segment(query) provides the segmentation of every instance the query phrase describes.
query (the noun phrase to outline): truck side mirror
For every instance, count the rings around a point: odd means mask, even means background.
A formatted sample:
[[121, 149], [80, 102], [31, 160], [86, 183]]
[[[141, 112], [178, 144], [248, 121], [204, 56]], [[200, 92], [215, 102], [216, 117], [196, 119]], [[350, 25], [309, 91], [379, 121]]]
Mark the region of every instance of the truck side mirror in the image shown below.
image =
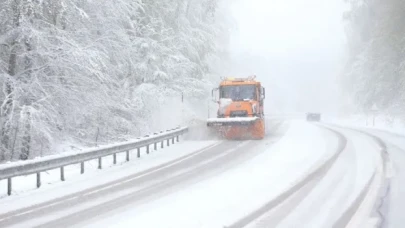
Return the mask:
[[214, 103], [218, 103], [219, 101], [219, 100], [216, 96], [216, 94], [219, 90], [219, 88], [216, 88], [212, 90], [212, 100]]
[[262, 87], [262, 95], [261, 100], [264, 100], [266, 97], [266, 91], [264, 87]]

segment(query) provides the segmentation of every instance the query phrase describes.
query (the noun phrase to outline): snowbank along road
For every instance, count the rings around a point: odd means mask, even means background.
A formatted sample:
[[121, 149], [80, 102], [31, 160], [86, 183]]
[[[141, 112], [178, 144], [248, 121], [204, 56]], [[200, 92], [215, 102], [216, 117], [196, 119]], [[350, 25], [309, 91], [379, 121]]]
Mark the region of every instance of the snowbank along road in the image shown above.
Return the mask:
[[[392, 183], [392, 162], [388, 153], [391, 147], [384, 138], [374, 132], [346, 128], [330, 125], [315, 125], [300, 121], [275, 121], [268, 125], [270, 134], [262, 141], [212, 141], [196, 149], [186, 148], [189, 152], [145, 170], [132, 172], [102, 184], [89, 184], [85, 189], [72, 193], [58, 192], [59, 197], [30, 205], [12, 206], [21, 196], [2, 200], [4, 204], [0, 210], [0, 227], [196, 227], [357, 227], [393, 227], [403, 221], [398, 217], [400, 205], [389, 205], [389, 187]], [[31, 196], [48, 194], [51, 189], [35, 193]], [[181, 143], [170, 149], [181, 148]], [[400, 194], [392, 195], [398, 199]]]

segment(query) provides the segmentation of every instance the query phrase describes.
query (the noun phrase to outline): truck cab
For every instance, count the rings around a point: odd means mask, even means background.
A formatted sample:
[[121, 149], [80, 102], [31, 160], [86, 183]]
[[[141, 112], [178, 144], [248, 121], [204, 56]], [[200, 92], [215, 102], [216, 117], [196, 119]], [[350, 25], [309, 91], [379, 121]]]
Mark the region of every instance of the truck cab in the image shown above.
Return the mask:
[[207, 126], [212, 127], [223, 127], [218, 129], [230, 138], [234, 136], [245, 135], [249, 133], [254, 136], [254, 138], [264, 138], [264, 109], [265, 89], [261, 84], [261, 83], [255, 80], [255, 76], [245, 78], [225, 78], [220, 84], [220, 86], [212, 91], [213, 101], [219, 104], [217, 115], [217, 118], [208, 119]]
[[254, 78], [243, 79], [233, 78], [228, 78], [221, 83], [219, 88], [213, 90], [213, 94], [218, 89], [219, 94], [219, 100], [217, 101], [220, 107], [219, 108], [217, 117], [220, 118], [247, 117], [262, 117], [264, 114], [263, 106], [263, 102], [265, 98], [265, 88], [261, 86], [261, 83], [254, 80]]

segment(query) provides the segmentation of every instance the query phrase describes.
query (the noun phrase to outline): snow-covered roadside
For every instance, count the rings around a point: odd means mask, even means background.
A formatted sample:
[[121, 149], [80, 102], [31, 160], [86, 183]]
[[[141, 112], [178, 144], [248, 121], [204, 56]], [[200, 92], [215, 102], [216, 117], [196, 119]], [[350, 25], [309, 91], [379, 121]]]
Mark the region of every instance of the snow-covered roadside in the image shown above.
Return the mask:
[[373, 116], [357, 115], [352, 115], [350, 116], [341, 117], [333, 116], [323, 116], [323, 122], [326, 123], [334, 124], [347, 127], [352, 127], [368, 129], [375, 129], [387, 131], [393, 133], [399, 134], [405, 136], [405, 123], [398, 118], [387, 117], [381, 116], [376, 117], [373, 121]]
[[229, 225], [250, 213], [272, 199], [276, 197], [307, 174], [313, 168], [320, 165], [333, 154], [336, 150], [338, 140], [336, 136], [329, 132], [301, 121], [293, 121], [290, 128], [284, 137], [271, 148], [262, 147], [257, 150], [267, 150], [249, 161], [218, 175], [177, 192], [143, 205], [133, 205], [120, 209], [106, 217], [105, 216], [94, 219], [90, 224], [84, 224], [88, 227], [172, 227], [221, 227]]
[[164, 149], [160, 149], [156, 151], [151, 150], [150, 154], [146, 156], [146, 149], [142, 150], [141, 158], [136, 158], [137, 151], [131, 151], [131, 158], [130, 162], [125, 162], [125, 153], [117, 155], [118, 165], [113, 165], [112, 155], [103, 159], [103, 170], [98, 170], [98, 161], [93, 161], [85, 162], [86, 170], [84, 175], [80, 175], [80, 165], [75, 165], [69, 166], [65, 168], [65, 182], [60, 182], [60, 170], [52, 170], [48, 172], [44, 172], [41, 177], [43, 184], [40, 189], [36, 189], [36, 176], [32, 175], [21, 177], [13, 178], [13, 196], [6, 196], [6, 191], [7, 181], [0, 181], [0, 190], [4, 190], [0, 194], [0, 203], [3, 205], [0, 208], [0, 214], [20, 208], [36, 204], [80, 191], [110, 182], [123, 177], [146, 170], [164, 163], [169, 162], [178, 158], [212, 145], [219, 143], [216, 141], [184, 141]]
[[384, 141], [387, 145], [387, 149], [389, 154], [387, 168], [387, 178], [389, 178], [389, 184], [388, 188], [385, 193], [383, 205], [380, 206], [385, 220], [384, 223], [384, 227], [391, 228], [401, 227], [405, 222], [405, 217], [403, 216], [403, 212], [405, 209], [405, 185], [402, 183], [405, 183], [405, 136], [390, 133], [390, 132], [373, 129], [368, 129], [367, 132], [378, 137]]
[[400, 227], [405, 223], [405, 219], [402, 215], [405, 208], [405, 196], [404, 198], [405, 187], [403, 184], [405, 181], [405, 169], [403, 168], [405, 165], [405, 127], [403, 123], [398, 120], [388, 123], [381, 118], [377, 118], [374, 126], [366, 126], [365, 121], [365, 117], [359, 116], [357, 118], [337, 119], [328, 119], [329, 122], [342, 126], [354, 128], [367, 132], [378, 137], [387, 144], [388, 157], [386, 159], [388, 160], [386, 177], [388, 181], [387, 189], [382, 192], [383, 196], [383, 200], [382, 205], [379, 206], [380, 213], [382, 213], [384, 226], [389, 228]]

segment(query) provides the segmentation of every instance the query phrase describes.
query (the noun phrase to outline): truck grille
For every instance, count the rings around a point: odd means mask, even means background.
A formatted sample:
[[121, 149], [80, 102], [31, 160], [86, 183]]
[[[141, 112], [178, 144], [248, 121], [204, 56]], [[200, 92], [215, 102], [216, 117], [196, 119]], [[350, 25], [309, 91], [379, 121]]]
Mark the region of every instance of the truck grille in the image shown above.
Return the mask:
[[230, 113], [230, 117], [248, 117], [248, 112], [244, 110], [239, 110], [241, 111], [233, 111]]

